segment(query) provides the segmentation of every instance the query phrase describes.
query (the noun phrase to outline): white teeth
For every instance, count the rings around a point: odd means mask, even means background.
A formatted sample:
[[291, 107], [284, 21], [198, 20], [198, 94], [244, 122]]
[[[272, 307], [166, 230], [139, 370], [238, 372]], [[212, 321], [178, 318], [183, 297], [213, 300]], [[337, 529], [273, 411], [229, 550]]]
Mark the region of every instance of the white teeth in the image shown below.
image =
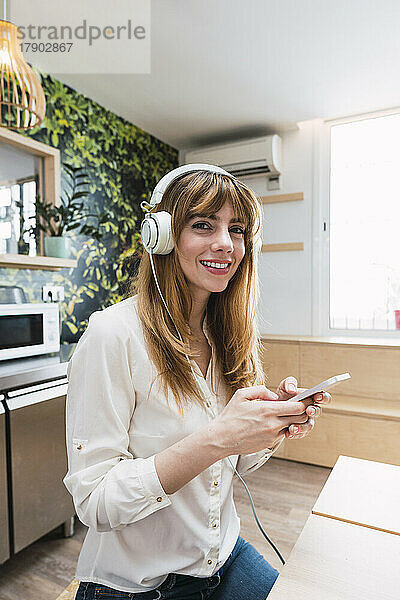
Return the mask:
[[227, 267], [231, 263], [219, 263], [204, 261], [199, 261], [204, 265], [216, 268], [220, 268], [222, 269]]

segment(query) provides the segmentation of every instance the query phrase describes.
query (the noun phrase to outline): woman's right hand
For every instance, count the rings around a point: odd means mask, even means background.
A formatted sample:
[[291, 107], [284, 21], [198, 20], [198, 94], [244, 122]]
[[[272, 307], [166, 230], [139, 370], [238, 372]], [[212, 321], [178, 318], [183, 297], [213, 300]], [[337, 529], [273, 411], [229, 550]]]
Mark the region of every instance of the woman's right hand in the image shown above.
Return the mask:
[[302, 401], [292, 402], [288, 400], [283, 401], [279, 400], [279, 396], [264, 386], [260, 385], [240, 389], [236, 391], [222, 412], [214, 421], [215, 431], [218, 438], [218, 443], [223, 445], [226, 456], [244, 454], [250, 454], [274, 446], [284, 437], [286, 428], [293, 423], [304, 423], [309, 419], [305, 409], [313, 402], [312, 397]]

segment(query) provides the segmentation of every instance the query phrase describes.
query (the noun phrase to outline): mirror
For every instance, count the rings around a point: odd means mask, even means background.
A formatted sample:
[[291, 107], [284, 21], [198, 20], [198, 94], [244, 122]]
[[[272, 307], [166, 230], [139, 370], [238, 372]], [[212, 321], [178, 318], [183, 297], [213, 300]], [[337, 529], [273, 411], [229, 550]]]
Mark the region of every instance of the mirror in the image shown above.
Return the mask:
[[39, 193], [41, 183], [40, 176], [43, 170], [43, 158], [0, 141], [0, 253], [17, 254], [28, 254], [35, 257], [38, 253], [38, 241], [24, 229], [35, 223], [31, 217], [35, 216], [36, 212], [35, 203], [36, 197]]
[[44, 232], [36, 233], [36, 238], [28, 229], [36, 224], [36, 200], [38, 196], [48, 204], [60, 204], [60, 153], [58, 149], [21, 134], [9, 130], [5, 128], [0, 128], [0, 255], [27, 255], [34, 257], [44, 255]]

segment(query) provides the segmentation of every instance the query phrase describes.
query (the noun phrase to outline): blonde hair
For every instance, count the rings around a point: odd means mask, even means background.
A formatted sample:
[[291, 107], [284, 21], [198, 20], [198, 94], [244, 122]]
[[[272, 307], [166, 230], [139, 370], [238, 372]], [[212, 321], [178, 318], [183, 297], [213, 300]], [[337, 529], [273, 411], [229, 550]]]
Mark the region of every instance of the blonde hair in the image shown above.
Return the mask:
[[[222, 377], [228, 389], [227, 402], [236, 390], [248, 386], [265, 384], [265, 377], [260, 358], [262, 348], [256, 325], [256, 309], [259, 297], [259, 290], [257, 270], [257, 248], [261, 238], [261, 206], [251, 189], [241, 182], [226, 175], [204, 171], [197, 171], [184, 174], [173, 181], [166, 190], [160, 204], [151, 212], [168, 211], [172, 217], [172, 232], [175, 246], [186, 223], [194, 214], [199, 213], [206, 216], [217, 213], [227, 201], [231, 202], [234, 213], [245, 225], [245, 254], [232, 278], [224, 291], [210, 294], [206, 309], [208, 329], [215, 346], [217, 362], [221, 369]], [[190, 351], [190, 345], [195, 339], [190, 330], [189, 321], [192, 303], [190, 292], [175, 249], [165, 255], [153, 255], [154, 266], [162, 293], [173, 319], [173, 323], [159, 295], [152, 272], [150, 258], [147, 252], [143, 253], [137, 275], [131, 279], [128, 290], [130, 294], [138, 294], [137, 307], [149, 356], [159, 373], [166, 398], [170, 389], [180, 412], [183, 413], [183, 404], [197, 402], [204, 407], [206, 402], [198, 387], [185, 354], [192, 360], [198, 355]], [[174, 323], [178, 329], [184, 342], [180, 341]]]

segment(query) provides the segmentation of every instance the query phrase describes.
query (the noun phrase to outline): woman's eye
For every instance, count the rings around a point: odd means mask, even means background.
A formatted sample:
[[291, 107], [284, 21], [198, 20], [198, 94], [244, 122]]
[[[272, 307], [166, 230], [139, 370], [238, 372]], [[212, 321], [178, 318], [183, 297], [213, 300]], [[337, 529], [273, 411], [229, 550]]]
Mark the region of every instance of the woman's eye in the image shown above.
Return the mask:
[[[193, 228], [202, 229], [206, 229], [210, 228], [210, 225], [208, 223], [204, 222], [198, 222], [192, 225]], [[234, 227], [229, 230], [236, 234], [243, 234], [244, 236], [244, 229], [240, 227]], [[202, 227], [204, 225], [207, 227]]]
[[204, 222], [198, 222], [192, 225], [194, 226], [191, 227], [196, 228], [202, 229], [204, 228], [199, 226], [203, 225], [207, 225], [205, 226], [209, 227], [209, 224]]

